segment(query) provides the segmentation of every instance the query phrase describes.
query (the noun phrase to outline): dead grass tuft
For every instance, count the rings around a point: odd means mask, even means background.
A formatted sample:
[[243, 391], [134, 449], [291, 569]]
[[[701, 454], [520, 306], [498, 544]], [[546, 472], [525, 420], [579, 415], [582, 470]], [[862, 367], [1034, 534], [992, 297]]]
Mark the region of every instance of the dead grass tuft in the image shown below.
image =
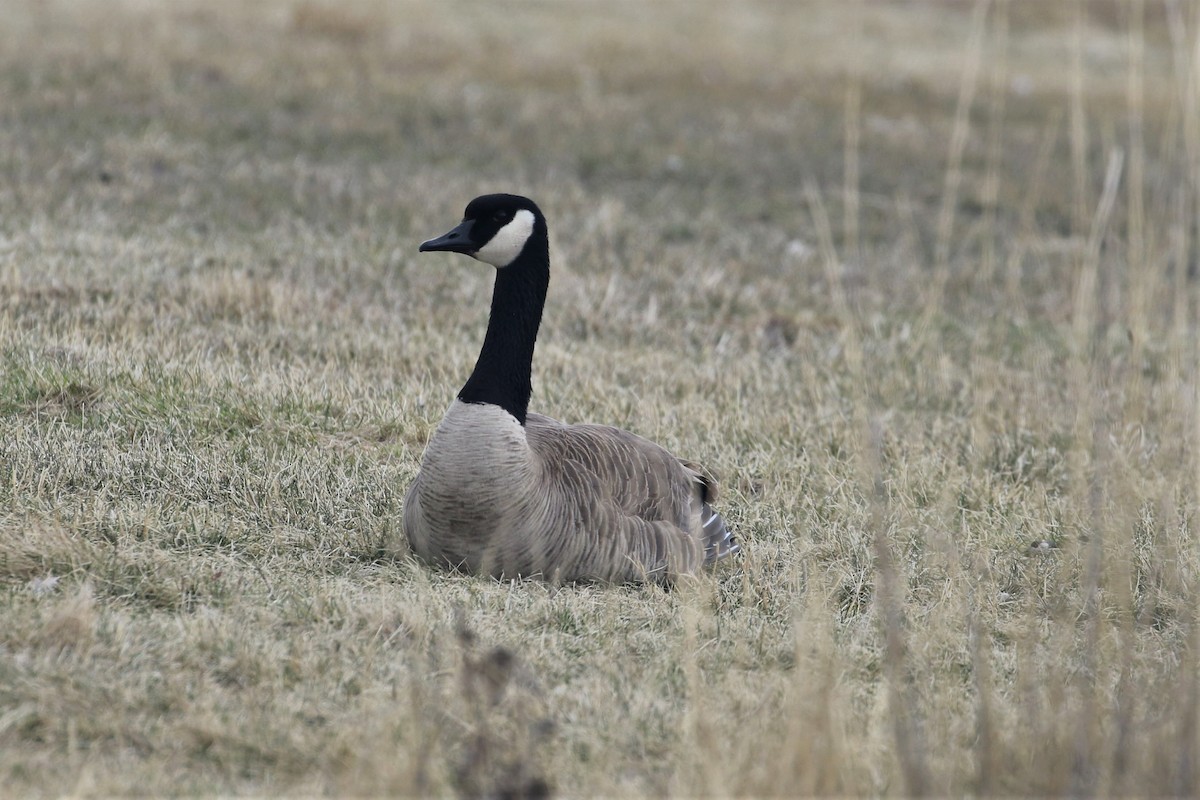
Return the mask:
[[34, 634], [31, 644], [36, 648], [44, 650], [60, 650], [68, 648], [83, 649], [92, 641], [96, 628], [95, 600], [91, 585], [83, 584], [73, 596], [64, 599], [57, 604], [47, 620]]
[[465, 728], [451, 733], [451, 738], [459, 740], [457, 760], [454, 774], [457, 793], [469, 797], [545, 798], [553, 794], [552, 785], [545, 774], [540, 751], [555, 732], [555, 723], [545, 713], [540, 687], [529, 666], [503, 645], [481, 650], [475, 634], [461, 618], [458, 624], [457, 637], [462, 650], [460, 676]]
[[361, 46], [368, 38], [379, 33], [379, 26], [382, 21], [379, 16], [361, 8], [348, 8], [344, 5], [310, 2], [299, 2], [292, 7], [291, 18], [291, 30], [302, 36], [323, 37], [337, 41], [347, 46]]

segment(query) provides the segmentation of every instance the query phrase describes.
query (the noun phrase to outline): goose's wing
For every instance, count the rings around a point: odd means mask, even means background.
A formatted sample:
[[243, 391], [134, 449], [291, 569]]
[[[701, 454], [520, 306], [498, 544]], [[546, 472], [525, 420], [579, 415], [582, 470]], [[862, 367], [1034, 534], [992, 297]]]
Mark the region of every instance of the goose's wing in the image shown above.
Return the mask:
[[606, 560], [648, 572], [670, 575], [693, 570], [737, 549], [723, 520], [710, 508], [708, 501], [715, 496], [715, 482], [703, 469], [677, 458], [662, 447], [627, 431], [602, 425], [567, 425], [542, 415], [529, 414], [526, 423], [528, 443], [542, 463], [548, 488], [558, 496], [557, 506], [564, 517], [562, 529], [580, 531], [579, 547], [593, 549], [581, 557], [601, 565]]

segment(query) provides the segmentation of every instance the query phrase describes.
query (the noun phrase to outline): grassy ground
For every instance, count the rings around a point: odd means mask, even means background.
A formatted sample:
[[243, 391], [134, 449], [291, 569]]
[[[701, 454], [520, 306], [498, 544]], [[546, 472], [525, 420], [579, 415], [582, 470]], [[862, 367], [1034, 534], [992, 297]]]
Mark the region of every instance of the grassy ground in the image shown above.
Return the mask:
[[[1196, 7], [1172, 2], [611, 3], [11, 2], [0, 35], [0, 786], [13, 795], [302, 794], [1196, 794], [1200, 789], [1197, 298], [1200, 121]], [[620, 424], [712, 467], [723, 479], [722, 511], [746, 545], [743, 560], [676, 590], [501, 583], [428, 571], [408, 557], [399, 528], [403, 493], [429, 434], [471, 367], [485, 327], [490, 268], [415, 252], [484, 190], [529, 193], [550, 216], [554, 273], [535, 369], [534, 409], [565, 419]]]

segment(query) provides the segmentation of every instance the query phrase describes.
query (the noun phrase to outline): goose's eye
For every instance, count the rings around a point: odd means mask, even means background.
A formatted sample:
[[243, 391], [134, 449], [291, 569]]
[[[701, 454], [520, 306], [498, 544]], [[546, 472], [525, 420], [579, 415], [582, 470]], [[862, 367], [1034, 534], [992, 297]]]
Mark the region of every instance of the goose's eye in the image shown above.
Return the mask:
[[508, 217], [508, 213], [505, 211], [497, 211], [493, 216], [494, 221], [499, 222], [504, 222]]

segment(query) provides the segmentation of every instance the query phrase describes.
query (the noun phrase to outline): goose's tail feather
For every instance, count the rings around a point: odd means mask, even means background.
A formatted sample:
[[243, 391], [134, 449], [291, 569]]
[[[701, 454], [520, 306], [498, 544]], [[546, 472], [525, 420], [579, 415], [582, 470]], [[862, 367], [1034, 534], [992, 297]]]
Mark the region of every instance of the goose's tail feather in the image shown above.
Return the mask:
[[708, 503], [704, 502], [702, 506], [702, 524], [705, 552], [704, 563], [708, 565], [728, 556], [740, 553], [740, 546], [724, 520]]
[[723, 518], [712, 508], [711, 503], [717, 499], [717, 484], [711, 473], [696, 463], [682, 459], [678, 459], [691, 474], [699, 487], [699, 498], [701, 502], [701, 534], [704, 545], [704, 565], [710, 565], [723, 558], [740, 553], [741, 548]]

